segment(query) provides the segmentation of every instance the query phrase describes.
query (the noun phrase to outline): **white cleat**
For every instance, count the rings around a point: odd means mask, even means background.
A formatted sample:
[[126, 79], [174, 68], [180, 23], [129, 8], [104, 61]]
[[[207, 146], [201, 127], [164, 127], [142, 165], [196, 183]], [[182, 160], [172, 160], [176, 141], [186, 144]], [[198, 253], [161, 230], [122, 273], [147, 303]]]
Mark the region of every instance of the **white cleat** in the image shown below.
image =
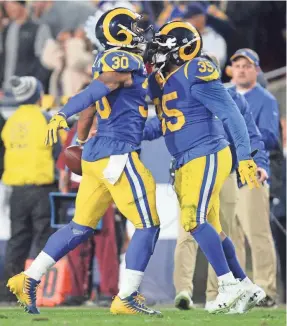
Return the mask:
[[215, 301], [206, 301], [205, 305], [204, 310], [209, 311], [211, 309], [214, 302]]
[[238, 279], [234, 281], [230, 282], [219, 282], [218, 296], [217, 296], [215, 300], [216, 301], [210, 302], [210, 306], [208, 308], [208, 312], [213, 314], [224, 313], [228, 312], [230, 309], [232, 307], [238, 302], [245, 293], [246, 292], [245, 288]]
[[194, 308], [192, 299], [187, 291], [183, 291], [176, 295], [174, 302], [175, 306], [175, 307], [181, 310], [189, 310], [193, 308]]
[[266, 296], [266, 294], [264, 290], [255, 284], [251, 284], [249, 285], [245, 285], [245, 289], [246, 291], [245, 293], [230, 310], [227, 314], [242, 314], [247, 312], [253, 308], [263, 300]]

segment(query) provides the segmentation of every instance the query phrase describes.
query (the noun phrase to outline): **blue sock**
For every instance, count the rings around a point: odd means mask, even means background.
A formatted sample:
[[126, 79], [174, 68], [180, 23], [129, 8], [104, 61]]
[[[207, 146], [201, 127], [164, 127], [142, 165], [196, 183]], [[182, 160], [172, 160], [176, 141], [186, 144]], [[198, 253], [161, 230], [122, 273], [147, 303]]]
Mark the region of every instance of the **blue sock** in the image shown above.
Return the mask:
[[136, 229], [136, 230], [131, 240], [127, 250], [125, 258], [126, 262], [126, 268], [129, 269], [144, 272], [152, 254], [159, 235], [159, 230], [160, 232], [159, 226], [155, 226], [150, 228]]
[[88, 239], [92, 235], [94, 231], [92, 228], [80, 225], [72, 221], [67, 225], [60, 229], [50, 236], [43, 250], [46, 253], [56, 261], [56, 262], [64, 256], [69, 252], [75, 248], [81, 243]]
[[238, 278], [242, 280], [246, 277], [246, 275], [242, 269], [239, 263], [236, 255], [235, 248], [230, 238], [228, 237], [227, 236], [223, 242], [222, 240], [222, 245], [229, 267], [233, 274], [235, 278]]
[[208, 261], [212, 266], [217, 276], [221, 276], [230, 272], [227, 261], [225, 256], [220, 238], [213, 226], [208, 223], [201, 224], [191, 233], [206, 257]]

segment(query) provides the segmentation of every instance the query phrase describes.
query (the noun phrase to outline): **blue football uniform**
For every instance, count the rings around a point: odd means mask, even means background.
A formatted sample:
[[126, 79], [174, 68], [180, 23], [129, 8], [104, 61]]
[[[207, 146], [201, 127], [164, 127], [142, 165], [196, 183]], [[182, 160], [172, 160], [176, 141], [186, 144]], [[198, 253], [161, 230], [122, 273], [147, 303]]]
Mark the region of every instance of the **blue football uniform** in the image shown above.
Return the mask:
[[189, 229], [194, 229], [197, 225], [206, 222], [206, 217], [219, 233], [222, 229], [219, 220], [219, 194], [225, 180], [231, 172], [232, 164], [232, 156], [225, 136], [225, 132], [222, 122], [226, 124], [234, 142], [238, 159], [243, 160], [250, 159], [250, 143], [246, 126], [238, 108], [221, 82], [219, 73], [215, 66], [208, 59], [198, 57], [188, 62], [170, 74], [163, 81], [158, 73], [152, 74], [149, 79], [149, 94], [156, 107], [157, 114], [161, 121], [162, 132], [169, 152], [176, 159], [175, 188], [181, 208], [181, 218], [182, 224], [188, 223]]
[[[82, 160], [82, 166], [83, 176], [77, 196], [75, 215], [73, 221], [78, 224], [94, 228], [110, 204], [114, 201], [121, 213], [133, 223], [136, 228], [147, 228], [159, 225], [159, 218], [156, 210], [155, 189], [155, 182], [150, 172], [140, 160], [137, 151], [140, 147], [144, 125], [148, 114], [146, 101], [147, 87], [147, 77], [145, 67], [141, 57], [126, 51], [118, 50], [110, 50], [99, 54], [96, 59], [93, 68], [94, 79], [106, 72], [128, 72], [132, 74], [133, 82], [130, 87], [114, 90], [107, 96], [96, 102], [98, 125], [97, 134], [88, 141], [84, 146]], [[124, 154], [128, 154], [122, 173], [116, 183], [112, 184], [108, 178], [104, 178], [104, 171], [109, 166], [111, 157], [117, 159]], [[117, 163], [114, 167], [117, 171]]]
[[[233, 88], [228, 88], [227, 90], [236, 104], [240, 111], [243, 117], [247, 127], [248, 133], [250, 139], [251, 151], [258, 151], [254, 158], [255, 163], [260, 167], [265, 169], [267, 172], [269, 169], [269, 160], [261, 134], [255, 122], [249, 105], [244, 96], [240, 94]], [[146, 122], [143, 134], [143, 140], [151, 141], [160, 137], [163, 136], [162, 128], [162, 124], [159, 118], [156, 116]], [[237, 166], [238, 162], [235, 146], [231, 135], [228, 129], [229, 128], [225, 128], [226, 138], [229, 141], [233, 159], [233, 166]]]
[[[219, 73], [214, 65], [206, 59], [200, 58], [196, 58], [182, 66], [174, 72], [167, 76], [166, 81], [161, 80], [160, 74], [154, 73], [149, 77], [149, 90], [148, 94], [156, 106], [157, 114], [162, 122], [162, 130], [167, 147], [171, 154], [177, 161], [178, 167], [195, 158], [217, 152], [228, 145], [222, 123], [218, 118], [229, 125], [232, 130], [231, 134], [235, 134], [235, 142], [240, 160], [247, 159], [250, 157], [250, 147], [247, 142], [239, 144], [237, 137], [241, 135], [246, 138], [247, 132], [246, 127], [240, 130], [241, 123], [245, 126], [242, 116], [237, 124], [233, 116], [235, 111], [239, 112], [236, 105], [224, 88], [219, 78]], [[224, 94], [219, 107], [219, 100], [218, 96]], [[226, 110], [229, 104], [231, 108]]]
[[131, 72], [133, 77], [133, 86], [126, 88], [119, 88], [112, 92], [107, 96], [96, 102], [98, 127], [97, 128], [97, 136], [90, 139], [84, 147], [83, 155], [83, 159], [87, 161], [94, 161], [112, 155], [121, 154], [138, 150], [142, 139], [142, 133], [148, 113], [148, 109], [146, 101], [147, 89], [147, 75], [145, 66], [140, 56], [125, 51], [113, 50], [100, 53], [96, 58], [92, 70], [95, 80], [103, 72], [115, 71], [120, 72]]

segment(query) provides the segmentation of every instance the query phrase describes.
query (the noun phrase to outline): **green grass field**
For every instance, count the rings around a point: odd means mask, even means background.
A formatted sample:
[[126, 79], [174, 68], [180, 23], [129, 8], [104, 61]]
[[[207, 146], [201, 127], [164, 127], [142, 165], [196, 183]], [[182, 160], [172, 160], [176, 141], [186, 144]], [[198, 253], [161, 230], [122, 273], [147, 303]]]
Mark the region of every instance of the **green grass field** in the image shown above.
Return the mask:
[[111, 325], [134, 326], [146, 325], [173, 326], [265, 326], [281, 326], [286, 325], [286, 312], [284, 308], [269, 310], [265, 309], [255, 310], [243, 315], [210, 315], [202, 309], [198, 309], [184, 312], [171, 308], [169, 309], [165, 308], [161, 309], [164, 316], [163, 318], [156, 318], [141, 316], [114, 316], [109, 313], [108, 309], [90, 308], [54, 308], [56, 309], [43, 308], [40, 315], [27, 315], [19, 308], [0, 308], [0, 326], [24, 326], [33, 325], [46, 326], [55, 325], [59, 326], [66, 325], [80, 325], [84, 326], [97, 325]]

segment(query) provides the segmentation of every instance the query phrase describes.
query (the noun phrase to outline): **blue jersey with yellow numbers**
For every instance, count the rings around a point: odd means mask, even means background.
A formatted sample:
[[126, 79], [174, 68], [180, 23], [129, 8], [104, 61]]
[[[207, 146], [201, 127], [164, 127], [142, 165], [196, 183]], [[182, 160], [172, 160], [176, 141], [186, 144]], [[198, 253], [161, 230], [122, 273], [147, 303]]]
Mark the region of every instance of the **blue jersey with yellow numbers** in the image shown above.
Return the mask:
[[161, 120], [163, 133], [167, 147], [171, 155], [175, 157], [177, 164], [177, 168], [183, 165], [193, 159], [215, 153], [226, 147], [229, 143], [226, 139], [222, 121], [226, 122], [229, 127], [231, 133], [235, 138], [236, 147], [239, 153], [240, 159], [246, 159], [250, 158], [250, 145], [245, 123], [236, 105], [220, 81], [220, 76], [218, 71], [215, 66], [208, 60], [204, 58], [198, 57], [186, 63], [173, 72], [164, 79], [161, 79], [158, 73], [153, 73], [149, 78], [149, 94], [156, 107], [157, 114]]
[[147, 89], [147, 74], [145, 66], [141, 57], [135, 54], [121, 50], [108, 50], [97, 55], [92, 70], [94, 79], [98, 78], [103, 72], [131, 72], [133, 81], [130, 87], [116, 89], [96, 103], [98, 127], [97, 128], [97, 135], [93, 137], [85, 144], [83, 154], [83, 159], [87, 161], [94, 161], [112, 155], [118, 155], [134, 151], [139, 149], [142, 138], [143, 130], [148, 113], [148, 109], [146, 101]]

